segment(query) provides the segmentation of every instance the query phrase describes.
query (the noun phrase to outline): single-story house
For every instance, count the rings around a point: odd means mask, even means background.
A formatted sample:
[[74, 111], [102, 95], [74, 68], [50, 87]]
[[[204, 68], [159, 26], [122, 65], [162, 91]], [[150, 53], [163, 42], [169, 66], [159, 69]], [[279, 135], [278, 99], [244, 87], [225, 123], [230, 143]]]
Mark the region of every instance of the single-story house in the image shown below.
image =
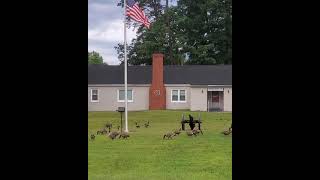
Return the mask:
[[[188, 109], [192, 111], [232, 111], [232, 65], [163, 65], [163, 54], [153, 54], [152, 66], [128, 66], [128, 111], [152, 110], [159, 109]], [[88, 65], [88, 111], [115, 111], [120, 107], [125, 107], [124, 80], [124, 65]]]

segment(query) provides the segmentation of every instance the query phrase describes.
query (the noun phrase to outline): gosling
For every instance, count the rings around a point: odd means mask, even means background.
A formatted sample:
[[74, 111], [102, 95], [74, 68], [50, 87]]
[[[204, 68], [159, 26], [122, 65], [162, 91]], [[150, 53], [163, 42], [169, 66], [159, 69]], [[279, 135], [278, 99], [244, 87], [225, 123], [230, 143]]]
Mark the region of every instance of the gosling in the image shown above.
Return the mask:
[[223, 131], [222, 134], [227, 135], [231, 134], [232, 132], [232, 130], [225, 130], [227, 131]]
[[173, 132], [168, 132], [170, 133], [166, 133], [163, 137], [163, 139], [167, 138], [168, 139], [173, 139], [171, 138], [175, 136], [175, 133]]
[[186, 133], [188, 136], [194, 136], [192, 135], [197, 136], [192, 132], [194, 131], [187, 130]]
[[95, 139], [95, 135], [93, 134], [92, 133], [90, 137], [91, 141], [94, 141]]
[[149, 126], [149, 121], [143, 125], [146, 127], [147, 129]]
[[111, 127], [112, 129], [112, 123], [108, 123], [104, 126], [109, 129], [109, 134], [110, 132]]
[[181, 132], [181, 128], [179, 129], [177, 130], [176, 128], [175, 132], [174, 130], [175, 136], [180, 134]]
[[97, 135], [101, 134], [102, 135], [107, 133], [108, 131], [104, 128], [102, 129], [97, 131]]
[[107, 134], [108, 132], [109, 131], [105, 128], [104, 128], [101, 130], [102, 134]]
[[104, 126], [107, 128], [112, 128], [112, 123], [109, 123], [109, 122]]
[[108, 137], [112, 139], [113, 141], [120, 133], [116, 131], [112, 131], [114, 132], [110, 132], [108, 135]]
[[102, 134], [102, 131], [98, 130], [96, 133], [97, 135]]
[[126, 139], [131, 136], [129, 134], [128, 132], [122, 132], [121, 134], [120, 132], [119, 139], [121, 138]]
[[195, 134], [193, 135], [198, 135], [200, 132], [203, 136], [203, 134], [202, 130], [197, 129], [193, 129], [192, 132]]

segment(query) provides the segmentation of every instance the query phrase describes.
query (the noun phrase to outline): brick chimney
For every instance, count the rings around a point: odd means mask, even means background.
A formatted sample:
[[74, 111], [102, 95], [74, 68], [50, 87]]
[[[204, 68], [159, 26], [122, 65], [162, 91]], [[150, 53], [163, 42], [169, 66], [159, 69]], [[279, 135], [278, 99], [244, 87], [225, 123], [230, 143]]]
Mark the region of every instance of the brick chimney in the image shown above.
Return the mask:
[[153, 54], [152, 65], [152, 83], [149, 92], [149, 109], [152, 110], [166, 109], [166, 91], [164, 86], [163, 75], [163, 54], [157, 53], [155, 54]]

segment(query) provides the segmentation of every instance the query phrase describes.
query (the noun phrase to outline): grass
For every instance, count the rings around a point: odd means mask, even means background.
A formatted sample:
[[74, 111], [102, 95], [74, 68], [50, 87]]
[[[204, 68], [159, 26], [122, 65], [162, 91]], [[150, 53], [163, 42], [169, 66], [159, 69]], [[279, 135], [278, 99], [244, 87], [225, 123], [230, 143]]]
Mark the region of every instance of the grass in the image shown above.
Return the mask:
[[[141, 112], [128, 112], [130, 137], [128, 140], [118, 139], [113, 141], [104, 135], [97, 135], [94, 142], [88, 141], [88, 172], [89, 180], [189, 180], [232, 180], [232, 136], [224, 136], [221, 132], [229, 127], [231, 123], [231, 113], [215, 113], [201, 112], [202, 128], [204, 134], [196, 137], [189, 137], [183, 132], [172, 140], [161, 140], [165, 133], [181, 127], [180, 121], [182, 113], [191, 114], [196, 118], [198, 117], [198, 112], [180, 111], [145, 111]], [[94, 133], [108, 122], [112, 122], [114, 129], [120, 124], [120, 114], [117, 112], [89, 112], [88, 117], [88, 134]], [[149, 119], [151, 127], [145, 128], [142, 124]], [[141, 126], [138, 130], [134, 123], [136, 120]], [[186, 125], [187, 129], [190, 126]]]

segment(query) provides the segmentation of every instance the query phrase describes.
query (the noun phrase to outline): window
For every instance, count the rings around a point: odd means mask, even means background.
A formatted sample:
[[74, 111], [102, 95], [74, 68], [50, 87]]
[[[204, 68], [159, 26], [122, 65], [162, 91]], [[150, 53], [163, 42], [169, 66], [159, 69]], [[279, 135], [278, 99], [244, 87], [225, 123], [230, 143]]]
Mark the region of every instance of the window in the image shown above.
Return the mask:
[[176, 90], [172, 90], [172, 101], [179, 101], [178, 98], [178, 92], [180, 91]]
[[171, 93], [171, 102], [186, 102], [186, 91], [184, 90], [172, 90]]
[[185, 90], [180, 90], [180, 101], [185, 101], [186, 100], [185, 97]]
[[[118, 102], [125, 102], [125, 90], [118, 90]], [[128, 103], [129, 102], [133, 102], [133, 90], [127, 90]]]
[[98, 100], [99, 96], [98, 93], [98, 89], [91, 89], [91, 102], [99, 102], [99, 98]]

